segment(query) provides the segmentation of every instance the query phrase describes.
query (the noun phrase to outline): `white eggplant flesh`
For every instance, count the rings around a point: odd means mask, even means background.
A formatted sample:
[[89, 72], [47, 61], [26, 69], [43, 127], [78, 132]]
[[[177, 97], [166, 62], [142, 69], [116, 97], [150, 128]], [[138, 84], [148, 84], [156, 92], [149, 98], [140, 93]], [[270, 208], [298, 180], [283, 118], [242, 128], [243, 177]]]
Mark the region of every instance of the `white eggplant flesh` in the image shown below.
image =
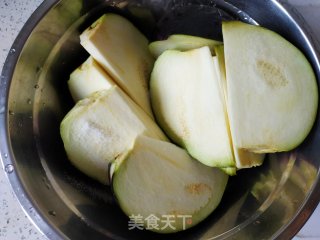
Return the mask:
[[72, 97], [75, 102], [90, 96], [92, 94], [97, 91], [110, 89], [113, 86], [115, 86], [113, 79], [106, 73], [96, 61], [90, 56], [87, 60], [71, 73], [68, 83], [68, 86]]
[[89, 97], [79, 101], [71, 111], [66, 116], [61, 123], [60, 130], [61, 135], [67, 155], [72, 164], [84, 173], [104, 184], [109, 184], [109, 176], [108, 172], [109, 164], [115, 160], [126, 155], [128, 151], [132, 148], [136, 137], [142, 134], [147, 136], [166, 141], [167, 138], [162, 131], [152, 119], [121, 90], [115, 86], [108, 90], [98, 91]]
[[288, 151], [296, 147], [306, 138], [314, 123], [316, 116], [318, 104], [318, 89], [314, 72], [307, 59], [299, 49], [278, 34], [265, 28], [236, 21], [223, 22], [223, 31], [227, 88], [227, 103], [230, 125], [233, 139], [233, 143], [236, 148], [258, 153], [264, 153]]
[[146, 113], [152, 117], [152, 113], [150, 103], [148, 91], [148, 84], [154, 61], [148, 47], [149, 42], [145, 36], [129, 21], [125, 18], [116, 14], [109, 13], [104, 15], [97, 20], [80, 35], [80, 43], [87, 51], [110, 75], [115, 81]]
[[[185, 150], [171, 143], [148, 138], [143, 136], [138, 137], [132, 150], [116, 169], [112, 181], [113, 190], [120, 206], [127, 216], [131, 217], [140, 215], [143, 219], [142, 221], [145, 228], [152, 231], [163, 233], [167, 233], [176, 232], [187, 229], [199, 223], [215, 210], [222, 198], [228, 180], [228, 176], [220, 170], [216, 168], [207, 167], [191, 157]], [[148, 223], [150, 218], [158, 219], [158, 225], [151, 228]], [[170, 226], [166, 226], [164, 219], [170, 217]]]
[[218, 167], [234, 167], [234, 161], [228, 123], [224, 105], [224, 94], [222, 89], [219, 84], [217, 71], [216, 73], [209, 47], [203, 47], [198, 49], [183, 52], [175, 50], [168, 50], [161, 55], [157, 60], [151, 76], [150, 89], [152, 105], [157, 121], [167, 134], [174, 142], [187, 149], [190, 154], [207, 166]]

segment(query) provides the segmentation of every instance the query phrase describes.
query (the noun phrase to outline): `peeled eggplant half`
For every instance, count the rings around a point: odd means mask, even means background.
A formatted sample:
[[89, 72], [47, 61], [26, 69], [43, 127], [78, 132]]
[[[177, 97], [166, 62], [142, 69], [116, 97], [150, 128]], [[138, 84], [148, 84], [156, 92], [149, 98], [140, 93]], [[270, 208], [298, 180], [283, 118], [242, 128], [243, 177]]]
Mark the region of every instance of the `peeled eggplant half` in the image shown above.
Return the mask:
[[227, 105], [234, 146], [239, 149], [247, 150], [258, 153], [278, 152], [291, 150], [300, 144], [306, 137], [310, 131], [315, 120], [318, 104], [318, 90], [315, 75], [310, 64], [304, 55], [292, 44], [276, 33], [259, 26], [255, 26], [235, 21], [223, 23], [223, 33], [227, 86]]
[[[115, 166], [112, 181], [113, 190], [121, 208], [131, 220], [137, 216], [141, 216], [144, 228], [155, 232], [166, 233], [177, 232], [191, 227], [197, 224], [207, 217], [219, 204], [227, 184], [228, 176], [220, 170], [216, 168], [207, 167], [191, 157], [185, 150], [169, 142], [166, 142], [142, 136], [137, 138], [133, 148], [123, 160], [117, 165], [118, 160], [114, 162]], [[157, 225], [150, 225], [150, 218], [157, 222]], [[170, 221], [170, 226], [166, 225], [166, 221]]]
[[72, 96], [75, 102], [90, 96], [93, 93], [97, 91], [110, 89], [112, 86], [116, 86], [113, 80], [91, 56], [87, 60], [76, 69], [70, 74], [70, 78], [68, 82], [69, 89]]
[[224, 101], [224, 94], [222, 89], [219, 84], [218, 77], [212, 58], [210, 50], [207, 46], [197, 49], [184, 52], [173, 50], [167, 50], [157, 59], [151, 76], [150, 89], [152, 105], [157, 121], [164, 130], [173, 141], [183, 147], [195, 158], [207, 166], [222, 167], [234, 167], [234, 160], [232, 150], [232, 146]]
[[60, 132], [67, 155], [72, 164], [84, 173], [104, 184], [109, 184], [108, 166], [111, 162], [125, 155], [133, 146], [136, 137], [142, 134], [151, 137], [163, 140], [167, 140], [166, 136], [152, 119], [122, 91], [116, 85], [108, 90], [98, 91], [89, 97], [79, 101], [63, 120], [60, 127]]
[[[247, 150], [238, 148], [232, 143], [234, 157], [236, 167], [232, 168], [228, 168], [223, 170], [230, 175], [236, 175], [236, 169], [249, 168], [261, 165], [265, 157], [265, 153], [257, 153], [251, 152]], [[216, 56], [213, 57], [213, 61], [216, 68], [216, 70], [219, 74], [218, 79], [221, 87], [222, 87], [224, 94], [224, 106], [226, 110], [227, 116], [228, 114], [228, 109], [227, 104], [228, 100], [227, 85], [226, 72], [224, 52], [224, 45], [219, 45], [215, 47]], [[227, 117], [227, 123], [230, 131], [230, 122], [229, 117]], [[230, 133], [231, 139], [231, 143], [233, 137]]]
[[149, 50], [148, 45], [149, 43], [147, 39], [132, 23], [125, 18], [119, 15], [109, 13], [102, 16], [80, 35], [81, 44], [88, 52], [111, 76], [119, 86], [150, 116], [153, 117], [149, 101], [148, 83], [154, 60]]

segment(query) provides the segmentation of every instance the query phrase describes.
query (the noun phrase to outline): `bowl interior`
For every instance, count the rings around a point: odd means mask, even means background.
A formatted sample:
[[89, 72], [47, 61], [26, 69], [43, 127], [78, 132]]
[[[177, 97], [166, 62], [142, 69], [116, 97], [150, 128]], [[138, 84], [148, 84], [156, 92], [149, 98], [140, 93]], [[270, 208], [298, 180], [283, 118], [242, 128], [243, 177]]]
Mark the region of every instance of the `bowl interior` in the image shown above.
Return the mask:
[[[145, 0], [121, 1], [63, 0], [54, 5], [43, 17], [37, 16], [40, 20], [25, 43], [16, 43], [23, 47], [13, 73], [11, 83], [6, 89], [8, 115], [6, 119], [7, 132], [4, 138], [9, 144], [1, 147], [1, 152], [7, 154], [4, 164], [13, 164], [15, 169], [9, 177], [25, 209], [42, 231], [50, 237], [55, 238], [64, 237], [74, 239], [103, 239], [107, 238], [116, 239], [223, 239], [227, 237], [239, 239], [262, 239], [280, 236], [290, 238], [298, 231], [310, 214], [309, 210], [319, 201], [319, 191], [315, 194], [315, 187], [320, 184], [318, 175], [319, 167], [319, 117], [311, 133], [301, 146], [291, 152], [269, 155], [261, 167], [239, 171], [237, 176], [230, 178], [227, 189], [219, 207], [206, 219], [196, 227], [181, 233], [166, 235], [162, 235], [140, 230], [128, 230], [128, 219], [119, 208], [113, 197], [112, 190], [88, 178], [73, 167], [67, 159], [59, 133], [59, 126], [62, 119], [74, 104], [68, 91], [67, 82], [70, 73], [89, 56], [79, 44], [79, 34], [104, 12], [116, 12], [129, 18], [150, 40], [163, 39], [174, 33], [191, 34], [221, 40], [221, 20], [238, 19], [255, 24], [260, 24], [279, 33], [303, 51], [312, 64], [319, 80], [319, 67], [317, 55], [307, 37], [296, 22], [280, 4], [275, 1], [236, 0], [222, 1], [175, 1]], [[43, 12], [49, 6], [48, 2], [41, 7]]]

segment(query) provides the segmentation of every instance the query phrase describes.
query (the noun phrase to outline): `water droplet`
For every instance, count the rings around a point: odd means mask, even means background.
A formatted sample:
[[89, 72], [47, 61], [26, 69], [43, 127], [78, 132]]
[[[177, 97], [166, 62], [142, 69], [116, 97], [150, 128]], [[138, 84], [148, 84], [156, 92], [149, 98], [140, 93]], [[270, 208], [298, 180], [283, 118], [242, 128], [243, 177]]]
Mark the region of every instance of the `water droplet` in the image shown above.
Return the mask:
[[37, 84], [33, 86], [35, 87], [33, 88], [38, 89], [39, 87], [39, 85]]
[[10, 110], [9, 111], [9, 115], [14, 115], [14, 111]]
[[17, 51], [13, 48], [11, 49], [10, 49], [9, 53], [12, 54], [13, 54]]
[[10, 174], [11, 173], [14, 171], [14, 168], [12, 164], [7, 164], [5, 167], [5, 171]]
[[30, 106], [32, 103], [31, 99], [28, 99], [27, 102]]
[[257, 225], [259, 225], [261, 222], [258, 220], [257, 220], [252, 224]]
[[8, 154], [6, 152], [4, 155], [4, 158], [8, 158]]
[[48, 211], [48, 213], [52, 216], [56, 216], [56, 212], [52, 210]]
[[0, 114], [4, 114], [5, 112], [5, 107], [4, 106], [0, 108]]

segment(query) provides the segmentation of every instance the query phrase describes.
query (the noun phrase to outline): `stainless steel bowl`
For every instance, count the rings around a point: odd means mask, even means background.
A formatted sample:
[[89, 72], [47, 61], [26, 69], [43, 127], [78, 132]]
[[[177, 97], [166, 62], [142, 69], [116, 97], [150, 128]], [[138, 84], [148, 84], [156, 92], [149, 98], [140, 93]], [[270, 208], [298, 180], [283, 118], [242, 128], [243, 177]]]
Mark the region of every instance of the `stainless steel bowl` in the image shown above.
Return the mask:
[[104, 12], [115, 12], [125, 15], [137, 25], [151, 40], [163, 38], [172, 33], [183, 33], [194, 34], [206, 37], [221, 38], [221, 20], [234, 18], [253, 23], [257, 23], [278, 32], [302, 50], [311, 62], [318, 79], [320, 80], [319, 47], [304, 21], [288, 4], [272, 0], [223, 0], [169, 0], [113, 0], [46, 0], [31, 17], [14, 43], [4, 66], [0, 86], [0, 142], [1, 158], [13, 188], [24, 209], [41, 231], [51, 239], [177, 239], [290, 239], [301, 228], [317, 205], [320, 198], [319, 160], [320, 146], [319, 116], [311, 133], [301, 146], [289, 153], [270, 155], [262, 167], [240, 171], [237, 176], [231, 178], [221, 204], [215, 212], [197, 226], [184, 232], [170, 235], [162, 235], [140, 230], [128, 230], [128, 220], [118, 207], [109, 188], [101, 185], [85, 176], [73, 167], [67, 159], [59, 134], [59, 124], [62, 118], [73, 105], [66, 84], [70, 72], [89, 56], [79, 45], [79, 33]]

